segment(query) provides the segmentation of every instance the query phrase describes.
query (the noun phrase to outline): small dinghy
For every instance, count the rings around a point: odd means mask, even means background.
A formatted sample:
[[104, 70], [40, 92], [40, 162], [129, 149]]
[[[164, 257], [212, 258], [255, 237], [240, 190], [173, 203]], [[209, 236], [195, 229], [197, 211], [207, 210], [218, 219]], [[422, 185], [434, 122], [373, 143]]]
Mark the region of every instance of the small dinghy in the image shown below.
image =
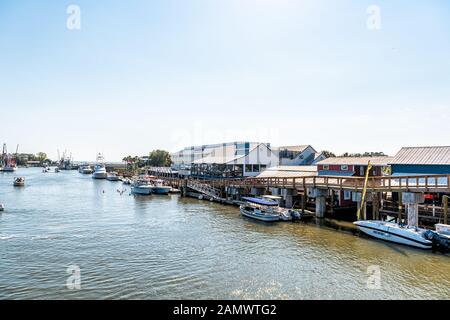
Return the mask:
[[15, 179], [13, 185], [16, 187], [21, 187], [25, 186], [25, 178], [21, 177], [19, 177]]
[[358, 221], [352, 222], [357, 226], [359, 230], [368, 235], [375, 238], [387, 241], [410, 246], [423, 249], [432, 249], [433, 245], [433, 241], [427, 235], [427, 230], [422, 228], [405, 226], [390, 222], [375, 220], [368, 220], [366, 221]]

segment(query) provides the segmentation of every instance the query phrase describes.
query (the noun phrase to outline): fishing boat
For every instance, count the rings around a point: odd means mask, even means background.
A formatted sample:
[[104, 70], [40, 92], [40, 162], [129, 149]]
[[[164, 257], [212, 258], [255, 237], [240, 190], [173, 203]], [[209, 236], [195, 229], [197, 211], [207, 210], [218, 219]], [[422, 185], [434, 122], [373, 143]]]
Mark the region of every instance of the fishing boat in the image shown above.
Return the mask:
[[58, 151], [58, 157], [59, 159], [60, 158], [59, 162], [58, 167], [60, 170], [70, 170], [74, 169], [72, 157], [72, 154], [67, 152], [67, 150], [64, 151], [62, 155], [62, 157], [59, 157], [59, 150]]
[[267, 222], [274, 222], [280, 220], [280, 216], [278, 212], [274, 212], [273, 208], [278, 207], [278, 203], [276, 201], [258, 198], [249, 197], [245, 197], [241, 198], [246, 202], [240, 206], [240, 211], [243, 216], [254, 219]]
[[172, 188], [170, 186], [166, 186], [163, 184], [163, 180], [159, 180], [159, 179], [154, 181], [154, 185], [152, 187], [152, 192], [156, 194], [160, 194], [165, 195], [169, 194]]
[[8, 154], [6, 144], [3, 144], [3, 150], [1, 158], [2, 170], [0, 171], [5, 172], [15, 172], [17, 169], [16, 156], [17, 158], [18, 148], [19, 147], [17, 144], [16, 152], [15, 156], [11, 154]]
[[132, 194], [143, 195], [151, 195], [152, 193], [152, 185], [145, 181], [135, 181], [131, 186], [131, 190]]
[[107, 174], [106, 167], [104, 163], [104, 158], [102, 154], [100, 152], [97, 156], [97, 162], [95, 166], [94, 167], [94, 171], [92, 175], [92, 178], [97, 179], [105, 179], [107, 178]]
[[13, 185], [16, 187], [21, 187], [25, 186], [25, 178], [21, 177], [17, 177], [19, 178], [14, 179]]
[[367, 220], [365, 221], [355, 221], [354, 223], [360, 231], [372, 237], [391, 242], [415, 247], [423, 249], [432, 249], [433, 243], [426, 234], [427, 230], [416, 227], [410, 227], [391, 222], [376, 220]]
[[118, 176], [116, 172], [110, 172], [112, 173], [108, 173], [106, 179], [109, 181], [120, 181], [120, 177]]

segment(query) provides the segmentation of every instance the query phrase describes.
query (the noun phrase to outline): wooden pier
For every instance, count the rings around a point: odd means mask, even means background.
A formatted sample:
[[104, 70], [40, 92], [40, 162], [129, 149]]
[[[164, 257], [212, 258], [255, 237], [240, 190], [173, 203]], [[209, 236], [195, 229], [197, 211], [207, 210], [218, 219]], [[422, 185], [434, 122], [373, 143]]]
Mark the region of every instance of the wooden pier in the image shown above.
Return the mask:
[[[164, 180], [166, 184], [180, 189], [184, 195], [189, 190], [202, 194], [211, 199], [221, 202], [228, 202], [232, 200], [239, 200], [241, 195], [252, 194], [256, 196], [270, 193], [277, 189], [279, 195], [283, 195], [292, 201], [286, 203], [286, 207], [293, 207], [295, 203], [300, 203], [300, 208], [305, 209], [311, 205], [311, 197], [316, 208], [316, 217], [324, 217], [325, 212], [333, 209], [333, 203], [327, 204], [328, 195], [341, 190], [350, 191], [354, 193], [362, 193], [364, 186], [364, 177], [320, 176], [290, 177], [262, 178], [203, 179], [189, 178], [181, 179], [175, 176], [169, 171], [149, 169], [148, 173]], [[419, 213], [419, 218], [430, 223], [435, 223], [439, 222], [448, 223], [448, 209], [435, 205], [433, 210], [430, 206], [419, 206], [419, 200], [412, 206], [402, 204], [402, 194], [422, 195], [426, 193], [441, 194], [450, 194], [450, 175], [418, 175], [416, 176], [383, 176], [369, 177], [367, 185], [367, 191], [371, 196], [370, 202], [372, 209], [372, 218], [379, 219], [388, 216], [394, 216], [400, 221], [408, 216], [405, 211], [414, 209]], [[393, 209], [382, 205], [387, 196], [395, 193], [399, 194], [399, 199]], [[363, 219], [368, 218], [365, 206], [363, 212]], [[301, 201], [293, 201], [294, 196], [300, 197]]]

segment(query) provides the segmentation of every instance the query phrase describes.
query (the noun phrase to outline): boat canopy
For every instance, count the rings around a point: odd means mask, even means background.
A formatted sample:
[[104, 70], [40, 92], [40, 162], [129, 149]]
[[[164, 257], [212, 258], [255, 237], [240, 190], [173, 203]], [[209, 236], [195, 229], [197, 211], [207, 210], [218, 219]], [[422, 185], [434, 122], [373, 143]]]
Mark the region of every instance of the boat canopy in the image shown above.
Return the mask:
[[242, 199], [245, 201], [252, 203], [253, 203], [266, 206], [278, 206], [278, 203], [274, 201], [259, 198], [249, 197], [243, 197]]

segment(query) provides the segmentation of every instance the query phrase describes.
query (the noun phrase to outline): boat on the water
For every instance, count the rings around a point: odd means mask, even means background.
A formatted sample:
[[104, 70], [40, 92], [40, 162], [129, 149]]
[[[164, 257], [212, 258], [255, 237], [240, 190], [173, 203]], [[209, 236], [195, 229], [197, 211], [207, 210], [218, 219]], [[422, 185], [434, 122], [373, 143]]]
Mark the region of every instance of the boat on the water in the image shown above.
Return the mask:
[[159, 179], [154, 181], [154, 185], [152, 187], [152, 192], [156, 194], [166, 195], [170, 192], [172, 188], [170, 186], [166, 186], [163, 184], [163, 180], [162, 180]]
[[2, 210], [3, 212], [5, 208], [3, 204], [0, 203], [0, 213]]
[[79, 172], [83, 174], [91, 174], [93, 173], [93, 169], [89, 166], [88, 165], [86, 166], [82, 166], [79, 168]]
[[151, 195], [153, 191], [152, 192], [153, 187], [152, 185], [145, 181], [137, 181], [131, 184], [131, 192], [132, 194], [143, 195]]
[[106, 179], [107, 177], [107, 173], [103, 155], [100, 152], [97, 156], [97, 162], [94, 168], [94, 171], [92, 175], [92, 178], [97, 179]]
[[120, 181], [120, 178], [117, 173], [113, 172], [109, 173], [108, 172], [106, 179], [109, 181]]
[[9, 154], [8, 153], [6, 144], [3, 144], [3, 149], [2, 154], [0, 158], [1, 170], [3, 172], [14, 172], [17, 170], [17, 166], [16, 159], [18, 150], [18, 146], [17, 146], [15, 155]]
[[19, 178], [15, 178], [13, 184], [16, 187], [21, 187], [25, 186], [25, 178], [21, 177], [17, 177]]
[[357, 221], [353, 222], [359, 230], [368, 235], [375, 238], [391, 242], [415, 247], [423, 249], [431, 249], [433, 245], [433, 241], [431, 241], [427, 235], [427, 230], [422, 228], [406, 226], [391, 222], [376, 220], [367, 220], [365, 221]]
[[254, 219], [266, 222], [274, 222], [280, 220], [280, 215], [278, 212], [274, 212], [273, 208], [278, 207], [278, 203], [276, 201], [264, 199], [249, 197], [245, 197], [241, 198], [246, 202], [240, 206], [240, 211], [243, 216]]

